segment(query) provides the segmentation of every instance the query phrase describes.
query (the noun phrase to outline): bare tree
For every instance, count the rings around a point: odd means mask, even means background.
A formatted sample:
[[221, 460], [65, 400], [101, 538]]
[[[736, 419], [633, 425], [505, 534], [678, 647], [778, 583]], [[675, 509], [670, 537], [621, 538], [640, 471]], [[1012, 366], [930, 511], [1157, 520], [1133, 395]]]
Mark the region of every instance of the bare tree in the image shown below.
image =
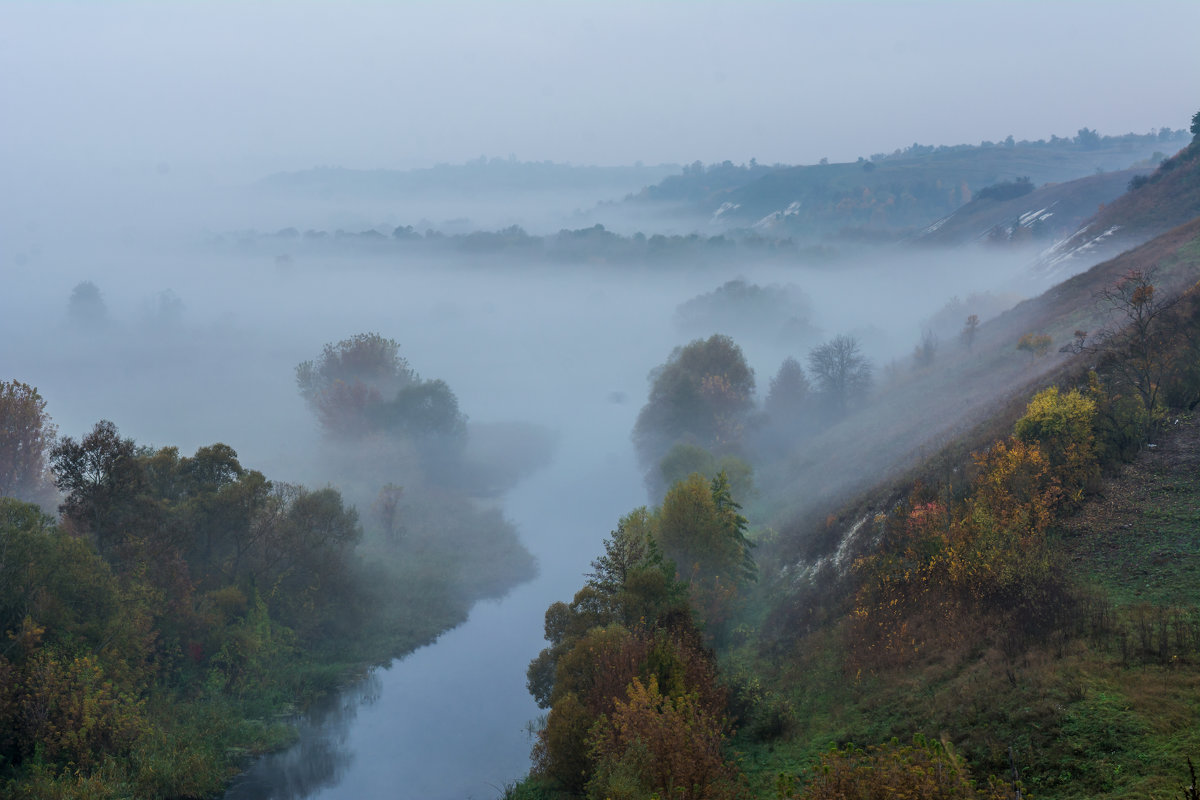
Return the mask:
[[850, 336], [840, 335], [814, 348], [807, 354], [810, 370], [820, 390], [838, 413], [843, 413], [854, 400], [866, 394], [871, 385], [872, 365], [862, 354], [857, 340]]
[[1102, 356], [1102, 368], [1120, 385], [1136, 391], [1148, 413], [1152, 414], [1159, 401], [1159, 393], [1172, 368], [1171, 354], [1180, 336], [1177, 326], [1170, 324], [1169, 310], [1178, 302], [1178, 298], [1164, 299], [1155, 284], [1156, 269], [1151, 267], [1144, 270], [1130, 270], [1114, 285], [1099, 292], [1097, 301], [1111, 312], [1111, 321], [1093, 335], [1085, 331], [1076, 331], [1074, 341], [1063, 349], [1069, 352], [1091, 352]]

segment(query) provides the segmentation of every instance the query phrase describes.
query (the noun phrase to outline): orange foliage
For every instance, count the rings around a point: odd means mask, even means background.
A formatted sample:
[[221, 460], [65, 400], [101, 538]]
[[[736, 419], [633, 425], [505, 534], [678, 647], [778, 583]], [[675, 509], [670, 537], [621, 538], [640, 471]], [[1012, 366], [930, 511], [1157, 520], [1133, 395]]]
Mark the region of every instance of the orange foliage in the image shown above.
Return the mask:
[[655, 794], [686, 800], [736, 798], [735, 768], [722, 755], [723, 725], [701, 702], [696, 694], [662, 695], [656, 677], [651, 676], [647, 684], [635, 677], [627, 691], [628, 701], [617, 701], [611, 717], [601, 717], [590, 735], [591, 753], [596, 762], [595, 776], [591, 782], [591, 795], [607, 797], [643, 797]]
[[971, 506], [978, 525], [993, 526], [1025, 541], [1043, 535], [1053, 518], [1053, 514], [1062, 494], [1059, 482], [1051, 473], [1049, 461], [1038, 446], [1011, 437], [996, 443], [988, 452], [975, 454], [974, 461], [980, 472], [975, 483]]
[[103, 754], [123, 751], [130, 746], [142, 724], [140, 703], [121, 693], [105, 675], [101, 667], [90, 656], [66, 657], [41, 649], [14, 673], [15, 681], [5, 705], [9, 707], [12, 723], [11, 732], [25, 757], [37, 755], [52, 763], [72, 764], [79, 768], [91, 767]]
[[[814, 769], [812, 779], [801, 797], [807, 800], [998, 800], [1012, 796], [1011, 787], [1000, 781], [992, 780], [984, 787], [977, 787], [962, 759], [951, 750], [948, 744], [927, 741], [919, 737], [913, 745], [900, 745], [896, 742], [864, 750], [849, 746], [827, 752]], [[797, 796], [788, 791], [781, 791], [781, 796]], [[1021, 796], [1030, 797], [1023, 791]]]
[[973, 456], [977, 474], [968, 497], [955, 503], [929, 499], [925, 489], [918, 484], [908, 502], [888, 516], [881, 550], [856, 562], [856, 568], [863, 576], [851, 617], [851, 668], [891, 668], [918, 658], [936, 643], [938, 651], [947, 651], [970, 639], [980, 627], [974, 620], [984, 614], [1021, 612], [1044, 595], [1043, 589], [1053, 577], [1052, 560], [1045, 535], [1063, 496], [1048, 459], [1038, 445], [1010, 437]]

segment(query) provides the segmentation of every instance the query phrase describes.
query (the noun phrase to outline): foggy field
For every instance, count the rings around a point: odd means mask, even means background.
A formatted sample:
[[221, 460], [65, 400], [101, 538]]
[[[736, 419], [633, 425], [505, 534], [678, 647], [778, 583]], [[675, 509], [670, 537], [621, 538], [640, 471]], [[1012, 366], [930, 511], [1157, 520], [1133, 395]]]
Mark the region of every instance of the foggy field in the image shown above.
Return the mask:
[[[411, 263], [377, 257], [308, 259], [302, 254], [283, 268], [267, 253], [244, 254], [232, 246], [185, 254], [80, 251], [25, 267], [20, 292], [6, 292], [0, 320], [6, 340], [23, 344], [8, 351], [8, 371], [39, 387], [63, 433], [77, 435], [99, 418], [110, 418], [137, 441], [190, 448], [215, 441], [231, 443], [248, 463], [286, 477], [297, 453], [313, 449], [317, 432], [295, 389], [293, 368], [329, 342], [371, 330], [399, 341], [403, 354], [422, 376], [447, 380], [473, 422], [527, 421], [555, 428], [587, 428], [616, 417], [631, 421], [646, 394], [646, 374], [689, 337], [673, 326], [675, 307], [738, 276], [760, 284], [795, 284], [811, 299], [813, 324], [824, 338], [843, 332], [859, 335], [875, 364], [907, 358], [926, 320], [952, 298], [990, 289], [1010, 290], [1027, 254], [992, 257], [977, 254], [877, 254], [878, 265], [835, 264], [825, 268], [706, 271], [664, 270], [659, 274], [620, 265], [604, 268], [524, 268], [518, 264]], [[739, 341], [763, 385], [787, 354], [800, 358], [817, 342], [772, 336], [765, 341]], [[108, 309], [109, 320], [95, 330], [73, 328], [67, 318], [68, 298], [76, 282], [94, 280]], [[162, 314], [160, 293], [170, 290], [179, 305]], [[628, 442], [607, 437], [604, 446], [616, 451]]]

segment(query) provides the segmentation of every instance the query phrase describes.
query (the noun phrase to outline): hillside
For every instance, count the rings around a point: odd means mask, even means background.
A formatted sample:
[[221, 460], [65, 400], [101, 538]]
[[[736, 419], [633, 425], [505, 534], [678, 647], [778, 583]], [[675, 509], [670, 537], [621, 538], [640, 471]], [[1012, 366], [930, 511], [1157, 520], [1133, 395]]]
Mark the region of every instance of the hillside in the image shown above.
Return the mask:
[[[641, 797], [682, 784], [685, 797], [828, 800], [851, 797], [1076, 798], [1165, 797], [1185, 784], [1186, 758], [1200, 750], [1200, 591], [1195, 584], [1200, 483], [1195, 480], [1200, 423], [1188, 410], [1200, 406], [1200, 221], [1198, 217], [979, 326], [972, 340], [906, 374], [894, 369], [867, 404], [810, 438], [792, 442], [792, 456], [754, 464], [762, 499], [748, 515], [777, 521], [752, 531], [731, 494], [738, 473], [693, 474], [669, 487], [659, 507], [638, 509], [620, 520], [573, 601], [552, 604], [546, 615], [547, 646], [528, 668], [530, 692], [549, 713], [535, 745], [532, 778], [506, 791], [509, 798]], [[677, 363], [731, 364], [737, 347], [718, 336], [686, 347]], [[1078, 329], [1126, 328], [1124, 333], [1079, 339]], [[671, 362], [661, 375], [677, 383], [688, 367]]]
[[901, 232], [926, 227], [970, 201], [974, 193], [993, 184], [1027, 177], [1036, 185], [1062, 182], [1101, 172], [1123, 170], [1164, 150], [1171, 151], [1185, 142], [1184, 132], [1106, 137], [1083, 131], [1075, 139], [934, 147], [916, 144], [887, 156], [880, 154], [852, 163], [740, 168], [727, 164], [704, 169], [698, 165], [643, 191], [628, 202], [652, 210], [666, 205], [720, 230], [747, 228], [800, 237], [859, 237]]
[[[900, 780], [909, 758], [945, 759], [980, 780], [1019, 773], [1026, 792], [1038, 797], [1175, 797], [1188, 780], [1186, 759], [1200, 752], [1200, 561], [1200, 421], [1197, 417], [1196, 345], [1200, 331], [1200, 216], [1195, 217], [981, 325], [972, 352], [947, 355], [934, 371], [887, 386], [887, 402], [806, 444], [802, 460], [781, 466], [788, 479], [766, 491], [801, 498], [823, 487], [828, 502], [795, 501], [765, 559], [779, 570], [759, 595], [767, 610], [756, 636], [726, 655], [722, 668], [737, 687], [758, 680], [762, 699], [738, 740], [755, 794], [766, 797], [786, 774], [790, 796], [800, 787], [843, 765], [853, 765], [855, 781]], [[1110, 339], [1107, 347], [1053, 353], [1076, 331], [1120, 325], [1158, 306], [1155, 364], [1173, 366], [1156, 380], [1176, 385], [1149, 423], [1127, 366], [1138, 358], [1136, 334]], [[1153, 230], [1153, 221], [1186, 212], [1190, 186], [1166, 182], [1188, 163], [1185, 155], [1136, 202], [1123, 203], [1133, 228]], [[1132, 272], [1150, 270], [1154, 291], [1120, 308], [1097, 301]], [[1045, 356], [1018, 356], [1013, 343], [1030, 331], [1049, 337]], [[856, 491], [837, 497], [830, 475], [859, 476]], [[847, 741], [880, 749], [826, 754]], [[1088, 421], [1063, 445], [1071, 414]], [[974, 796], [1012, 797], [999, 783]], [[885, 743], [919, 738], [915, 753]], [[1029, 422], [1053, 407], [1056, 423]], [[772, 717], [779, 729], [766, 736], [759, 727]]]
[[[834, 743], [873, 744], [922, 734], [939, 738], [964, 758], [980, 782], [1000, 774], [1006, 781], [1015, 765], [1029, 797], [1177, 797], [1188, 780], [1186, 759], [1200, 752], [1200, 593], [1196, 553], [1200, 545], [1200, 418], [1180, 417], [1132, 463], [1118, 467], [1053, 536], [1068, 567], [1065, 577], [1081, 590], [1068, 627], [1048, 636], [1005, 642], [984, 628], [959, 629], [957, 642], [917, 654], [897, 666], [853, 667], [846, 662], [853, 627], [849, 615], [779, 647], [756, 667], [748, 667], [743, 655], [726, 663], [729, 671], [767, 669], [764, 681], [777, 708], [790, 701], [789, 733], [769, 745], [742, 738], [746, 764], [757, 796], [769, 797], [781, 771], [807, 781], [810, 766]], [[929, 638], [913, 621], [914, 644]]]
[[[840, 534], [859, 518], [839, 520], [841, 524], [818, 537], [819, 545], [806, 533], [813, 520], [838, 511], [847, 498], [864, 491], [890, 475], [901, 475], [914, 461], [973, 430], [980, 419], [991, 419], [1008, 406], [1011, 397], [1025, 395], [1055, 372], [1071, 368], [1072, 357], [1057, 351], [1071, 342], [1076, 329], [1097, 330], [1106, 318], [1095, 297], [1100, 290], [1117, 282], [1128, 270], [1159, 264], [1162, 290], [1176, 292], [1200, 280], [1200, 222], [1199, 218], [1073, 278], [979, 326], [973, 350], [949, 341], [940, 349], [935, 370], [903, 372], [885, 388], [887, 400], [824, 430], [784, 463], [759, 469], [764, 496], [783, 499], [775, 512], [782, 521], [781, 533], [790, 558], [825, 556], [822, 547], [836, 547]], [[1052, 339], [1045, 355], [1035, 358], [1016, 349], [1019, 340], [1026, 332], [1048, 336]], [[972, 441], [966, 447], [982, 447], [986, 442]], [[880, 510], [862, 508], [858, 516]]]
[[1068, 274], [1081, 259], [1095, 258], [1097, 254], [1118, 252], [1190, 220], [1200, 214], [1200, 145], [1193, 143], [1163, 163], [1147, 178], [1134, 180], [1129, 190], [1090, 218], [1077, 230], [1045, 254], [1040, 261], [1039, 268], [1048, 275]]
[[[1097, 174], [1060, 183], [1050, 183], [1034, 189], [1030, 183], [1028, 192], [1015, 197], [995, 198], [982, 191], [950, 215], [934, 223], [915, 238], [917, 243], [939, 245], [956, 245], [984, 241], [995, 244], [1057, 241], [1071, 236], [1102, 207], [1122, 195], [1136, 177], [1149, 175], [1153, 168], [1143, 167]], [[1000, 187], [1021, 187], [1018, 183], [996, 185]]]

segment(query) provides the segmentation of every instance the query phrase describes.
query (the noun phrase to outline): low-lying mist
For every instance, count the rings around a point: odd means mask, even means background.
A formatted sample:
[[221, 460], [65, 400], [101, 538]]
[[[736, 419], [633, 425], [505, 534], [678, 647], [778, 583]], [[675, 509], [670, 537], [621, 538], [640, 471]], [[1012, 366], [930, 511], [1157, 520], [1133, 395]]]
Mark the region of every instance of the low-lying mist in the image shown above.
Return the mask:
[[[81, 223], [33, 226], [5, 254], [10, 290], [0, 297], [0, 335], [5, 340], [0, 376], [36, 386], [61, 434], [78, 438], [104, 418], [142, 446], [177, 446], [184, 456], [218, 441], [235, 448], [241, 464], [277, 481], [340, 489], [365, 528], [364, 563], [392, 570], [372, 572], [412, 611], [437, 583], [474, 600], [510, 593], [503, 606], [479, 605], [467, 624], [438, 641], [450, 656], [424, 651], [383, 676], [387, 691], [404, 702], [419, 685], [463, 698], [467, 682], [475, 699], [430, 711], [446, 726], [472, 730], [494, 758], [455, 786], [458, 796], [478, 790], [481, 781], [509, 780], [527, 766], [528, 743], [518, 734], [499, 748], [498, 738], [537, 713], [524, 688], [524, 667], [541, 647], [542, 616], [549, 602], [568, 598], [621, 514], [661, 498], [649, 492], [630, 437], [657, 368], [679, 347], [714, 334], [732, 335], [753, 370], [760, 407], [781, 364], [790, 356], [806, 366], [811, 349], [838, 336], [853, 336], [873, 365], [881, 391], [856, 415], [772, 444], [772, 454], [754, 463], [758, 498], [742, 498], [755, 523], [778, 526], [888, 467], [919, 443], [910, 439], [886, 453], [871, 451], [879, 429], [917, 412], [890, 404], [887, 392], [909, 380], [914, 349], [928, 331], [950, 353], [967, 314], [990, 318], [1022, 294], [1040, 290], [1027, 269], [1031, 253], [1019, 250], [865, 248], [818, 261], [758, 257], [734, 244], [695, 264], [684, 258], [648, 261], [572, 257], [569, 261], [490, 253], [418, 251], [388, 237], [366, 248], [332, 238], [309, 248], [301, 238], [282, 259], [277, 239], [236, 233], [243, 225], [201, 232], [174, 208], [140, 217], [127, 205]], [[298, 387], [296, 366], [319, 357], [325, 347], [368, 332], [388, 340], [422, 381], [444, 381], [465, 418], [465, 442], [455, 458], [442, 462], [408, 440], [382, 434], [345, 438], [329, 435]], [[426, 768], [428, 785], [446, 788], [458, 756], [427, 742], [393, 767], [410, 778]], [[384, 746], [374, 731], [395, 721], [383, 700], [352, 745], [367, 753]], [[541, 570], [539, 580], [511, 589], [534, 571], [527, 554], [516, 553], [514, 530]], [[196, 208], [195, 220], [235, 216], [237, 208]], [[488, 675], [460, 678], [457, 669], [486, 662]], [[929, 384], [950, 404], [954, 386], [943, 380]], [[401, 520], [391, 532], [385, 510], [390, 497]], [[351, 786], [384, 776], [347, 778]], [[508, 565], [493, 575], [479, 565]], [[136, 218], [122, 228], [121, 211]]]
[[[931, 319], [952, 300], [995, 289], [1010, 297], [1025, 278], [1026, 253], [971, 251], [908, 252], [893, 249], [813, 267], [731, 262], [724, 267], [654, 269], [643, 264], [525, 265], [516, 260], [444, 259], [298, 253], [283, 265], [269, 246], [252, 243], [169, 249], [71, 240], [66, 231], [52, 247], [13, 269], [0, 323], [8, 341], [7, 373], [38, 386], [63, 432], [78, 432], [99, 418], [111, 418], [137, 440], [184, 447], [228, 440], [249, 462], [292, 469], [295, 450], [311, 450], [319, 434], [295, 388], [293, 368], [329, 343], [369, 330], [400, 342], [402, 355], [423, 374], [447, 381], [472, 423], [527, 422], [555, 429], [583, 427], [614, 414], [631, 420], [647, 389], [646, 376], [675, 346], [711, 332], [734, 334], [758, 376], [761, 391], [785, 356], [803, 357], [814, 342], [840, 334], [854, 334], [876, 366], [907, 358]], [[797, 311], [791, 338], [787, 324], [767, 331], [753, 306], [739, 325], [736, 306], [708, 316], [694, 312], [680, 325], [676, 310], [736, 278], [753, 286], [785, 286], [808, 302]], [[84, 280], [95, 284], [103, 310], [91, 321], [71, 318], [71, 292]]]

